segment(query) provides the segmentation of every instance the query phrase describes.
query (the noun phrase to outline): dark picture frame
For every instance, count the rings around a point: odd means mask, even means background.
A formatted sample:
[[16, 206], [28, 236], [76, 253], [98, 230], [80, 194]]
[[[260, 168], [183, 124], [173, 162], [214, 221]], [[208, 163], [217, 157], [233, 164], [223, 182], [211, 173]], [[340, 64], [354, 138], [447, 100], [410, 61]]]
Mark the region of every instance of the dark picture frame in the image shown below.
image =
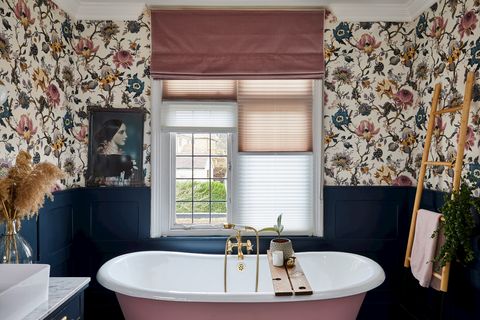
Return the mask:
[[86, 186], [140, 186], [144, 185], [143, 169], [143, 144], [145, 113], [145, 109], [135, 108], [128, 109], [124, 108], [110, 108], [88, 107], [89, 119], [88, 165], [86, 175]]

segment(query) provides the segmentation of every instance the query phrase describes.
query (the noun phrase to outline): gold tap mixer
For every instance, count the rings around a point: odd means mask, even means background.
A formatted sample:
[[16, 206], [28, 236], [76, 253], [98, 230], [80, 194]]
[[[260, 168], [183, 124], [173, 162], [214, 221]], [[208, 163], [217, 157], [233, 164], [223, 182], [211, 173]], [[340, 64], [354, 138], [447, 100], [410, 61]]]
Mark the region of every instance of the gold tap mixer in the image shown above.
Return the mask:
[[[251, 231], [255, 232], [256, 238], [256, 273], [255, 292], [258, 292], [259, 265], [259, 235], [258, 231], [254, 228], [249, 226], [241, 226], [233, 224], [224, 224], [223, 227], [224, 229], [235, 230], [236, 232], [235, 239], [236, 237], [236, 243], [231, 241], [235, 236], [231, 235], [227, 238], [225, 246], [224, 265], [224, 291], [227, 292], [227, 255], [232, 254], [233, 248], [237, 248], [238, 260], [243, 261], [244, 257], [243, 248], [245, 247], [248, 255], [253, 252], [253, 246], [250, 240], [248, 240], [244, 243], [242, 242], [241, 231]], [[242, 266], [241, 270], [243, 270], [244, 266], [242, 262]]]
[[226, 250], [226, 254], [232, 254], [233, 250], [233, 248], [237, 248], [238, 259], [243, 261], [244, 257], [243, 249], [245, 246], [247, 253], [247, 254], [251, 254], [253, 250], [253, 246], [250, 240], [248, 240], [244, 243], [245, 242], [242, 242], [241, 232], [240, 230], [236, 230], [236, 243], [232, 242], [230, 236], [226, 244], [227, 249]]

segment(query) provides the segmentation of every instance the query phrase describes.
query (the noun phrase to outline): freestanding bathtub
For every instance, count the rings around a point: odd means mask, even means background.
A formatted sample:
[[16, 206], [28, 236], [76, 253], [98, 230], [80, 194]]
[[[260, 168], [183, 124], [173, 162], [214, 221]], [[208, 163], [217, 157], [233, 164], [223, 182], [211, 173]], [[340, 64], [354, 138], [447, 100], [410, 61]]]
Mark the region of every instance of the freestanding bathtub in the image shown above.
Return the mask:
[[245, 256], [245, 268], [241, 271], [237, 268], [238, 260], [236, 255], [229, 256], [227, 266], [227, 293], [224, 292], [224, 255], [216, 255], [155, 251], [147, 251], [128, 254], [117, 257], [105, 263], [98, 272], [97, 279], [100, 284], [116, 293], [126, 320], [311, 320], [352, 320], [356, 318], [366, 292], [380, 285], [386, 279], [383, 270], [375, 261], [362, 256], [340, 252], [315, 252], [295, 253], [313, 290], [313, 294], [306, 296], [275, 296], [266, 255], [260, 255], [259, 280], [258, 292], [255, 292], [255, 255]]

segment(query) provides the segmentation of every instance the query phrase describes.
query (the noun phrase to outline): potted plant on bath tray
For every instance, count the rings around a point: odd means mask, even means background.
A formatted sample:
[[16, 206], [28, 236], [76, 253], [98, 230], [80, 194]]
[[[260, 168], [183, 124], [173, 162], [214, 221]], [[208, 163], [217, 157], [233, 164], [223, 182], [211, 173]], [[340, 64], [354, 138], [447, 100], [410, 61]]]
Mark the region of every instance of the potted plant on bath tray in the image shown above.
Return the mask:
[[270, 245], [270, 252], [277, 251], [282, 251], [284, 260], [287, 260], [292, 257], [294, 253], [291, 240], [287, 238], [280, 237], [284, 227], [281, 222], [282, 218], [282, 213], [277, 218], [277, 224], [272, 227], [263, 228], [258, 232], [268, 231], [277, 232], [277, 237], [271, 240]]

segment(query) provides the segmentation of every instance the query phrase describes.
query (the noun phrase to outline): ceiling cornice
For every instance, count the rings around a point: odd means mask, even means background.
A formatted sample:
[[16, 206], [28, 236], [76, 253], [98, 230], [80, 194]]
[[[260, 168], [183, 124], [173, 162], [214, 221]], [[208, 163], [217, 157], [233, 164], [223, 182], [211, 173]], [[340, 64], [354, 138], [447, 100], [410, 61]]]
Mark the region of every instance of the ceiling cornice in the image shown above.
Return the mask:
[[98, 2], [78, 0], [56, 0], [57, 5], [61, 8], [73, 18], [77, 20], [137, 20], [139, 16], [146, 7], [203, 7], [208, 8], [215, 7], [228, 8], [228, 7], [239, 8], [318, 8], [322, 7], [327, 8], [341, 21], [362, 22], [386, 21], [397, 22], [406, 22], [414, 20], [437, 1], [435, 0], [411, 0], [406, 4], [380, 4], [376, 3], [369, 5], [357, 3], [355, 0], [348, 4], [343, 3], [339, 4], [332, 0], [233, 0], [229, 1], [223, 0], [203, 0], [201, 6], [198, 4], [198, 0], [143, 0], [146, 2], [128, 2], [122, 1], [105, 3], [100, 1]]

